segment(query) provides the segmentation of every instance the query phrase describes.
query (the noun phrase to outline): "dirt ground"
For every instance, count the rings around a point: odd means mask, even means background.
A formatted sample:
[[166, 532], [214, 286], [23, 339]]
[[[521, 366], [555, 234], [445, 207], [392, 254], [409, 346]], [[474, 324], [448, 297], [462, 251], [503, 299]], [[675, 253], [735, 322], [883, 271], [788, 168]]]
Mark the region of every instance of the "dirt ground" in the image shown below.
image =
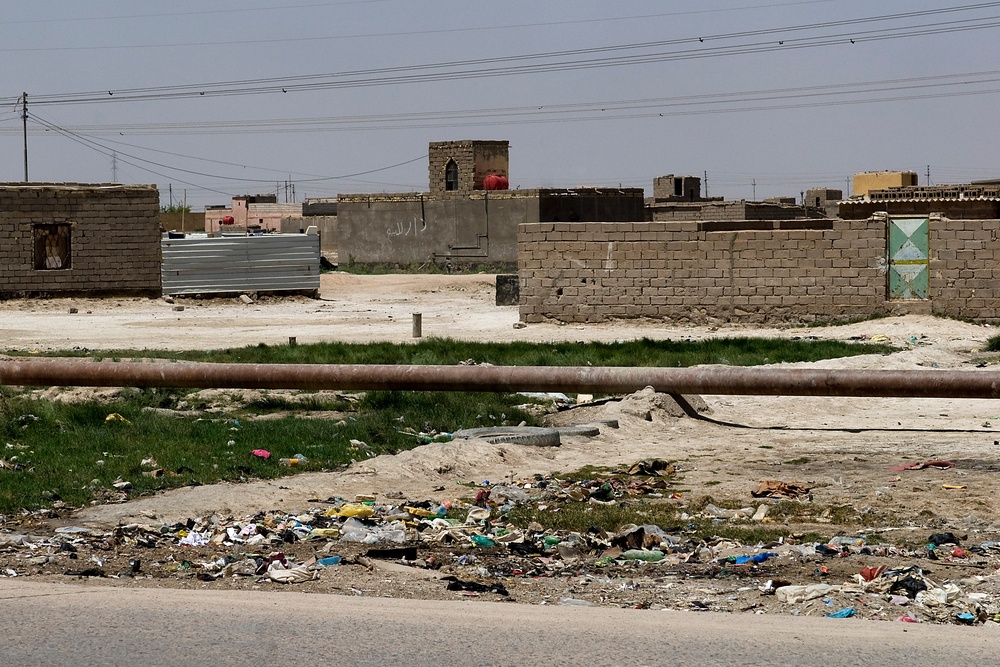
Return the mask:
[[[552, 554], [516, 555], [502, 547], [484, 550], [453, 544], [421, 546], [421, 562], [436, 561], [440, 569], [422, 569], [362, 557], [366, 549], [340, 542], [288, 544], [284, 553], [305, 560], [315, 549], [361, 562], [323, 570], [318, 579], [295, 585], [297, 590], [405, 597], [498, 599], [496, 591], [446, 591], [441, 576], [505, 585], [506, 598], [531, 603], [593, 604], [819, 615], [851, 605], [860, 617], [895, 618], [911, 611], [923, 620], [954, 622], [959, 612], [972, 613], [978, 623], [1000, 612], [999, 559], [990, 542], [1000, 539], [996, 488], [1000, 467], [1000, 404], [985, 400], [703, 396], [709, 410], [698, 419], [682, 415], [646, 395], [561, 412], [552, 420], [564, 424], [616, 419], [619, 428], [605, 428], [595, 437], [568, 436], [557, 449], [473, 441], [432, 444], [399, 454], [361, 461], [342, 473], [304, 474], [271, 482], [186, 488], [121, 504], [94, 506], [30, 528], [43, 534], [57, 526], [80, 528], [80, 550], [108, 572], [128, 572], [137, 555], [130, 539], [111, 540], [103, 550], [100, 534], [123, 524], [160, 525], [207, 517], [285, 516], [330, 507], [318, 501], [359, 495], [457, 503], [484, 480], [529, 484], [539, 475], [575, 471], [587, 466], [618, 467], [653, 458], [677, 462], [676, 503], [703, 494], [753, 509], [767, 503], [750, 494], [765, 479], [811, 486], [809, 501], [818, 507], [851, 506], [856, 516], [849, 524], [832, 526], [822, 515], [795, 530], [880, 537], [834, 558], [802, 553], [798, 545], [708, 544], [712, 555], [670, 555], [660, 563], [620, 562], [594, 568], [595, 558], [560, 558]], [[588, 325], [532, 324], [520, 329], [516, 307], [494, 306], [494, 275], [367, 276], [324, 274], [320, 299], [264, 297], [249, 305], [236, 300], [62, 299], [0, 302], [0, 331], [5, 347], [25, 350], [147, 348], [218, 348], [263, 343], [385, 340], [405, 344], [413, 342], [411, 314], [422, 313], [423, 335], [494, 341], [624, 340], [638, 337], [681, 339], [739, 335], [855, 340], [883, 336], [904, 350], [888, 356], [868, 355], [811, 364], [823, 368], [978, 370], [984, 357], [980, 350], [995, 328], [928, 316], [903, 316], [833, 327], [765, 329], [723, 324], [710, 327], [680, 326], [651, 321], [625, 321]], [[181, 547], [161, 541], [141, 558], [152, 565], [134, 577], [101, 579], [118, 585], [276, 587], [253, 577], [211, 579], [177, 565], [233, 552]], [[931, 589], [945, 590], [950, 581], [962, 594], [942, 605], [903, 600], [860, 586], [855, 576], [863, 565], [919, 566]], [[0, 572], [59, 578], [75, 564], [43, 541], [30, 550], [4, 543], [0, 533]], [[777, 578], [796, 585], [852, 583], [809, 601], [788, 604], [758, 590]], [[933, 560], [919, 546], [939, 532], [952, 532], [962, 545]], [[769, 548], [781, 557], [745, 567], [728, 567], [719, 558], [757, 553]], [[898, 469], [902, 466], [935, 460], [951, 461], [949, 468]]]

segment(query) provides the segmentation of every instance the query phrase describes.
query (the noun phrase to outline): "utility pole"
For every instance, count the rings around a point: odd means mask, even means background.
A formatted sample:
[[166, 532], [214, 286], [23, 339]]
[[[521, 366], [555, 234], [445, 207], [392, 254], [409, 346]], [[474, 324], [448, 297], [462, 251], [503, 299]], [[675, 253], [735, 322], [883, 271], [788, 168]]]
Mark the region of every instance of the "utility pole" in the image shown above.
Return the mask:
[[707, 171], [706, 169], [703, 173], [704, 177], [703, 179], [704, 183], [705, 197], [707, 200], [709, 197], [708, 180]]
[[925, 185], [929, 186], [931, 185], [930, 174], [930, 165], [928, 165], [927, 164]]
[[752, 201], [757, 201], [756, 198], [756, 183], [755, 179], [752, 179]]
[[169, 199], [169, 206], [168, 208], [172, 209], [173, 207], [172, 182], [168, 185]]
[[112, 182], [116, 183], [118, 182], [117, 175], [117, 156], [115, 151], [112, 152], [111, 160]]
[[24, 182], [28, 182], [28, 156], [27, 133], [27, 93], [23, 92], [21, 97], [22, 107], [23, 136], [24, 150]]

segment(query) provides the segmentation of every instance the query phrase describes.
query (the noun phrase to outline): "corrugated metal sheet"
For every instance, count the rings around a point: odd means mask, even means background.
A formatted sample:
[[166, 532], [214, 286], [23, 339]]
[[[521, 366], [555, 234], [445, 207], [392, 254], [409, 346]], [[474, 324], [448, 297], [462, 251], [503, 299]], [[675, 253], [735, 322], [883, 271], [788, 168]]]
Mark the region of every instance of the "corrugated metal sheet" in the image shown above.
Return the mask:
[[162, 238], [161, 292], [167, 295], [223, 293], [262, 291], [299, 291], [318, 290], [320, 285], [320, 237], [312, 234], [269, 234], [258, 236], [208, 237]]

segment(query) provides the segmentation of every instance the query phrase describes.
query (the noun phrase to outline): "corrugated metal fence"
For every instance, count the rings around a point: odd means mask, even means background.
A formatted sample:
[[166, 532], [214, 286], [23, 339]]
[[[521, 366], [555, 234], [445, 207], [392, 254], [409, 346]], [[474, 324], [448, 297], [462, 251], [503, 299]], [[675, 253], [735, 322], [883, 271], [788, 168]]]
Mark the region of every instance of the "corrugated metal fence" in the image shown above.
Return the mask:
[[188, 236], [184, 238], [171, 238], [166, 234], [162, 240], [161, 284], [164, 295], [248, 292], [299, 291], [319, 290], [320, 284], [320, 237], [315, 234], [268, 234], [259, 236], [228, 236], [222, 237]]

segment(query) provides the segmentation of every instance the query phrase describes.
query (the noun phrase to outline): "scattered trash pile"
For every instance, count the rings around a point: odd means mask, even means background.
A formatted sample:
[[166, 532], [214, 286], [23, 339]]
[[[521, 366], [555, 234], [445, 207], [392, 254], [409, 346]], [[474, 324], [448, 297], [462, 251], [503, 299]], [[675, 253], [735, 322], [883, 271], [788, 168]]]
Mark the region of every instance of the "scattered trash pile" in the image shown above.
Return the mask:
[[38, 520], [26, 529], [0, 531], [0, 576], [37, 576], [112, 581], [117, 585], [164, 585], [241, 588], [293, 587], [328, 593], [450, 599], [456, 596], [539, 604], [702, 610], [882, 619], [911, 623], [995, 624], [1000, 618], [1000, 540], [966, 544], [967, 538], [948, 532], [931, 534], [920, 549], [885, 544], [879, 535], [839, 536], [823, 542], [792, 538], [750, 545], [687, 529], [697, 521], [720, 527], [763, 521], [772, 497], [802, 496], [810, 491], [802, 484], [766, 481], [752, 494], [765, 499], [756, 507], [728, 509], [710, 503], [678, 513], [679, 524], [668, 529], [651, 523], [618, 526], [611, 530], [594, 525], [582, 531], [548, 529], [536, 520], [523, 521], [526, 512], [585, 511], [603, 505], [618, 507], [630, 496], [669, 498], [673, 464], [645, 459], [626, 469], [633, 476], [572, 480], [539, 476], [527, 481], [476, 484], [468, 489], [474, 498], [444, 502], [406, 500], [398, 493], [311, 501], [312, 507], [300, 513], [267, 512], [245, 517], [207, 516], [169, 525], [132, 523], [104, 531], [75, 525], [46, 530]]

